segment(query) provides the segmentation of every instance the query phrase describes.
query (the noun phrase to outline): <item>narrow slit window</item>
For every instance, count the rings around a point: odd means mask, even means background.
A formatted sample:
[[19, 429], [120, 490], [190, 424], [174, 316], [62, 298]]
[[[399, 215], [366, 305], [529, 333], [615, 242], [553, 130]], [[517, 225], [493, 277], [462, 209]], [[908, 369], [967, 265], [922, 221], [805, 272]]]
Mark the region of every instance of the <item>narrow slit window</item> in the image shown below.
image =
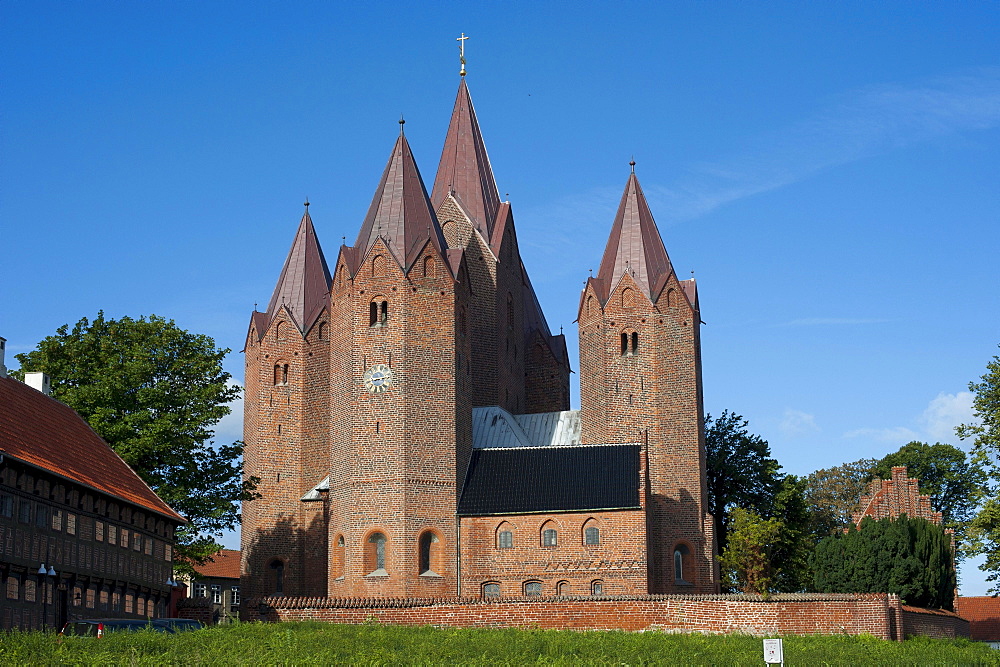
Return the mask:
[[375, 326], [378, 322], [378, 304], [374, 301], [370, 303], [370, 326]]
[[639, 335], [636, 331], [631, 334], [631, 350], [633, 355], [637, 355], [639, 347]]
[[628, 344], [629, 346], [628, 337], [628, 333], [621, 333], [621, 355], [624, 356], [628, 353]]
[[382, 325], [384, 325], [387, 323], [388, 315], [388, 305], [387, 301], [382, 301], [380, 307], [380, 316], [379, 320]]

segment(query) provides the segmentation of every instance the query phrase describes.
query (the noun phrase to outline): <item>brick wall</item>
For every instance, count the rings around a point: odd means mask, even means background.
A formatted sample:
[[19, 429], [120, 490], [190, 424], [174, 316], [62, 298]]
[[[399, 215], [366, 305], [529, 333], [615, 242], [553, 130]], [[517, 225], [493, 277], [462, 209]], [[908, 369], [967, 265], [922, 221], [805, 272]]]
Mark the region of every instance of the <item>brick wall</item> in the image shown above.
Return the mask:
[[947, 638], [970, 637], [970, 622], [954, 612], [945, 610], [927, 609], [901, 605], [902, 625], [905, 633], [904, 637], [917, 636], [925, 636], [937, 638]]
[[901, 640], [905, 635], [964, 636], [961, 620], [950, 614], [925, 613], [909, 608], [904, 612], [897, 596], [884, 594], [790, 594], [773, 596], [768, 602], [751, 595], [671, 596], [645, 596], [606, 598], [510, 598], [493, 601], [468, 599], [452, 600], [357, 600], [273, 598], [249, 601], [245, 608], [250, 619], [270, 621], [312, 620], [355, 624], [373, 620], [389, 624], [464, 627], [522, 627], [552, 629], [655, 630], [681, 632], [740, 633], [761, 636], [800, 634], [868, 634], [885, 640]]
[[[525, 582], [534, 581], [542, 583], [542, 595], [589, 595], [595, 582], [600, 582], [605, 595], [643, 594], [648, 593], [645, 522], [645, 514], [641, 509], [606, 512], [516, 515], [515, 516], [462, 517], [462, 577], [463, 595], [479, 596], [485, 583], [499, 583], [501, 596], [517, 596], [522, 594]], [[556, 547], [542, 546], [542, 531], [549, 528], [557, 530]], [[585, 530], [588, 526], [598, 528], [599, 545], [585, 545]], [[499, 548], [498, 535], [502, 530], [511, 532], [512, 547]]]

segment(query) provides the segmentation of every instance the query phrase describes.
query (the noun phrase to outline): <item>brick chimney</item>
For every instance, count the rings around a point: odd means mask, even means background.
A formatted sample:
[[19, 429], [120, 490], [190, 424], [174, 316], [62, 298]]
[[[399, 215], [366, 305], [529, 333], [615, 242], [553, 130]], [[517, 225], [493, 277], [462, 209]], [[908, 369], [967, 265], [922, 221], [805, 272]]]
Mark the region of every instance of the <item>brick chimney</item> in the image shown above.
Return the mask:
[[7, 370], [5, 366], [5, 347], [6, 339], [0, 337], [0, 378], [7, 377]]

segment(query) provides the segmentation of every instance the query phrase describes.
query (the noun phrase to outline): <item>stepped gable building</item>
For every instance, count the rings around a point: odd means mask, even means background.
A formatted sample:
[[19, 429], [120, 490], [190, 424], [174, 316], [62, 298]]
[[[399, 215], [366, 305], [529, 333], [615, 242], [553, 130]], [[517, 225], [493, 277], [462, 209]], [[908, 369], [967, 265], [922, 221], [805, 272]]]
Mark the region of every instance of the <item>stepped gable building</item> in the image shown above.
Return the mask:
[[273, 596], [327, 596], [335, 598], [602, 595], [718, 592], [711, 517], [707, 512], [698, 305], [695, 280], [678, 280], [634, 171], [634, 162], [597, 275], [587, 281], [579, 306], [581, 410], [569, 410], [569, 363], [564, 336], [551, 333], [521, 258], [511, 204], [501, 201], [465, 78], [461, 80], [432, 191], [428, 195], [402, 127], [354, 244], [341, 246], [328, 264], [306, 207], [268, 308], [252, 314], [246, 344], [244, 475], [258, 478], [261, 498], [243, 504], [242, 590], [245, 599]]
[[174, 532], [186, 520], [166, 505], [118, 455], [70, 407], [48, 396], [48, 378], [41, 373], [26, 374], [33, 387], [5, 376], [0, 337], [0, 629], [34, 630], [59, 627], [67, 621], [87, 617], [138, 618], [166, 616], [171, 591]]
[[[869, 517], [875, 520], [886, 519], [894, 519], [904, 514], [912, 518], [918, 517], [940, 526], [943, 521], [943, 514], [932, 509], [929, 495], [919, 493], [919, 480], [907, 477], [907, 469], [904, 465], [891, 468], [891, 479], [876, 479], [870, 482], [868, 493], [862, 496], [859, 502], [858, 511], [853, 514], [853, 523], [859, 526], [864, 518]], [[946, 532], [952, 532], [949, 528]]]

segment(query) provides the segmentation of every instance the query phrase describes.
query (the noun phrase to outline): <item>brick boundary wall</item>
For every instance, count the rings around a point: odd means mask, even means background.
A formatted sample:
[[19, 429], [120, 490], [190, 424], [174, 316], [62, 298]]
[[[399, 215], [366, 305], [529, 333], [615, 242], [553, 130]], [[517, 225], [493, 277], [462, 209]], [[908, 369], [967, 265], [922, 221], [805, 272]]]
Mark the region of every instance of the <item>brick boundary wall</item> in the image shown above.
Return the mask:
[[936, 638], [951, 638], [964, 637], [969, 638], [971, 634], [970, 629], [971, 623], [954, 612], [944, 610], [928, 609], [901, 605], [902, 623], [906, 636], [920, 635]]
[[755, 595], [660, 595], [595, 598], [581, 597], [474, 599], [381, 599], [267, 598], [246, 601], [243, 620], [280, 621], [315, 620], [334, 623], [357, 624], [374, 621], [394, 625], [466, 627], [511, 627], [553, 629], [607, 630], [721, 633], [740, 633], [758, 636], [802, 634], [868, 634], [885, 640], [899, 640], [914, 634], [942, 637], [968, 636], [969, 623], [952, 612], [904, 607], [896, 594], [779, 594], [765, 600]]

